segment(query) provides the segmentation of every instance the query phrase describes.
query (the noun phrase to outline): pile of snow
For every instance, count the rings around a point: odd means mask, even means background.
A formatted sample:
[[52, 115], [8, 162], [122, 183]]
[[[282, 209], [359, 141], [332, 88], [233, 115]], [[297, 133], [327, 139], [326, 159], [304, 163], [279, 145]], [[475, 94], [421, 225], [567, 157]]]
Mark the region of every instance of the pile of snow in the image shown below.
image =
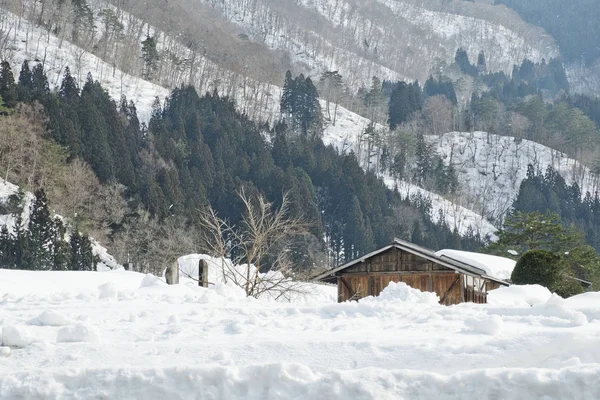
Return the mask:
[[219, 366], [215, 365], [175, 367], [162, 369], [155, 367], [130, 368], [132, 367], [77, 369], [69, 371], [55, 371], [41, 370], [12, 373], [8, 376], [0, 376], [0, 398], [104, 398], [115, 399], [136, 398], [152, 400], [169, 399], [226, 399], [231, 400], [254, 399], [314, 399], [343, 400], [352, 399], [371, 400], [412, 399], [416, 400], [472, 398], [477, 399], [596, 399], [598, 395], [600, 367], [596, 365], [577, 365], [560, 369], [538, 368], [500, 368], [455, 372], [448, 375], [425, 371], [372, 368], [321, 372], [297, 362], [245, 366]]
[[505, 280], [510, 279], [513, 270], [516, 264], [514, 260], [502, 257], [478, 253], [448, 249], [444, 249], [434, 253], [438, 256], [445, 256], [454, 260], [485, 270], [487, 275], [498, 279]]
[[29, 330], [26, 326], [22, 326], [4, 325], [2, 328], [2, 334], [1, 341], [3, 346], [16, 347], [25, 347], [29, 345], [32, 341], [31, 334]]
[[544, 304], [552, 297], [552, 293], [545, 287], [540, 285], [512, 285], [507, 287], [503, 287], [490, 291], [487, 298], [488, 304], [499, 306], [504, 306], [521, 307], [534, 306]]
[[32, 325], [45, 326], [50, 326], [59, 327], [71, 324], [73, 324], [73, 320], [59, 312], [51, 309], [43, 311], [40, 315], [33, 319], [28, 322]]
[[141, 282], [145, 275], [139, 273], [126, 271], [122, 269], [112, 271], [100, 272], [70, 271], [38, 271], [8, 270], [0, 269], [0, 297], [16, 298], [24, 296], [36, 296], [41, 297], [59, 294], [63, 297], [75, 297], [80, 294], [93, 295], [97, 297], [99, 293], [103, 293], [107, 298], [111, 292], [120, 291], [132, 291], [139, 288]]
[[74, 325], [68, 326], [63, 327], [58, 330], [56, 339], [57, 343], [66, 342], [96, 342], [100, 341], [100, 334], [98, 330], [94, 327], [88, 325], [82, 324], [78, 324]]
[[390, 302], [398, 302], [414, 304], [433, 305], [439, 305], [439, 298], [435, 293], [429, 292], [422, 292], [419, 290], [411, 287], [403, 282], [390, 282], [386, 288], [376, 297], [368, 297], [361, 300], [361, 302], [367, 303]]
[[[208, 265], [208, 285], [218, 290], [223, 290], [231, 294], [239, 291], [241, 287], [244, 287], [248, 276], [253, 280], [256, 269], [255, 265], [236, 264], [227, 258], [217, 258], [204, 254], [191, 254], [178, 257], [178, 263], [181, 283], [198, 284], [200, 260], [205, 260]], [[289, 302], [313, 302], [317, 297], [324, 301], [336, 301], [337, 295], [337, 290], [336, 286], [294, 281], [275, 271], [269, 271], [265, 273], [259, 273], [259, 288], [274, 288], [263, 293], [260, 298]], [[165, 276], [166, 269], [162, 275]]]

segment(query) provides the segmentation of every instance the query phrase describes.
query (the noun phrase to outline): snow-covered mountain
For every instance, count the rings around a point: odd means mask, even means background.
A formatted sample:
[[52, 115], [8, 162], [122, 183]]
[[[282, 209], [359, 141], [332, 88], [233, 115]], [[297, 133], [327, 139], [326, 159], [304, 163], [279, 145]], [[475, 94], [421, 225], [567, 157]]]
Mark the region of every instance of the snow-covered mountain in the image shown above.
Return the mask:
[[436, 0], [286, 0], [279, 1], [260, 0], [199, 0], [198, 2], [210, 5], [229, 21], [240, 26], [251, 39], [264, 43], [271, 48], [287, 52], [292, 59], [304, 65], [313, 73], [337, 69], [352, 87], [368, 84], [372, 76], [395, 81], [404, 79], [424, 81], [431, 70], [452, 63], [457, 47], [463, 47], [474, 61], [481, 50], [486, 54], [490, 70], [509, 72], [526, 57], [536, 62], [558, 56], [558, 51], [554, 41], [540, 30], [523, 23], [517, 15], [506, 8], [461, 1], [444, 2]]
[[[536, 61], [558, 55], [554, 42], [539, 30], [526, 25], [507, 9], [463, 1], [441, 2], [432, 0], [322, 1], [217, 1], [202, 0], [201, 14], [208, 7], [215, 10], [230, 23], [241, 29], [240, 33], [273, 49], [286, 52], [313, 73], [337, 68], [342, 72], [348, 85], [365, 83], [373, 74], [386, 79], [423, 78], [429, 70], [451, 62], [457, 47], [463, 46], [474, 60], [479, 50], [486, 53], [488, 69], [505, 71], [526, 57]], [[228, 62], [212, 57], [210, 47], [200, 52], [186, 44], [182, 37], [157, 29], [149, 15], [147, 20], [137, 18], [135, 6], [130, 13], [101, 1], [92, 3], [96, 25], [103, 26], [102, 12], [110, 9], [122, 28], [108, 51], [98, 52], [108, 31], [91, 38], [91, 44], [68, 42], [62, 33], [55, 33], [5, 9], [0, 16], [0, 57], [9, 60], [16, 72], [24, 59], [43, 62], [51, 84], [57, 86], [67, 65], [81, 84], [89, 71], [117, 100], [124, 95], [135, 102], [141, 119], [148, 120], [155, 97], [164, 98], [176, 84], [192, 82], [200, 93], [214, 88], [234, 99], [239, 109], [255, 119], [273, 121], [279, 114], [280, 86], [253, 78], [250, 66], [246, 72], [229, 68]], [[447, 199], [406, 182], [400, 182], [384, 177], [390, 187], [397, 187], [405, 195], [420, 193], [432, 200], [432, 218], [436, 219], [441, 209], [448, 224], [464, 233], [469, 226], [482, 235], [493, 234], [495, 227], [487, 219], [496, 221], [504, 215], [514, 198], [529, 162], [543, 170], [551, 164], [569, 179], [578, 181], [583, 190], [595, 191], [598, 185], [582, 165], [549, 148], [528, 141], [516, 142], [511, 138], [484, 134], [450, 133], [430, 140], [440, 155], [457, 166], [463, 183], [463, 195]], [[324, 141], [346, 152], [358, 149], [360, 135], [369, 123], [367, 119], [339, 106], [337, 124], [325, 126]], [[158, 76], [152, 82], [141, 78], [142, 66], [139, 41], [145, 32], [154, 36], [162, 59]], [[122, 60], [121, 51], [131, 43], [135, 55]], [[21, 14], [36, 16], [36, 10], [28, 3], [23, 3], [29, 11]]]

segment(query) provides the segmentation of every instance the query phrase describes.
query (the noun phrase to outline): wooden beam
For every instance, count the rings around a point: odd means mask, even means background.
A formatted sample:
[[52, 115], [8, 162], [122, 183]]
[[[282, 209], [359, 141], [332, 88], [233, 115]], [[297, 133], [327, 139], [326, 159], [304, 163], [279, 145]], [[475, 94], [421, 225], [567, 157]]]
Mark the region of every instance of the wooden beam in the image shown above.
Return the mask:
[[[430, 274], [438, 276], [441, 275], [457, 275], [456, 271], [375, 271], [370, 274], [374, 276], [381, 275], [394, 275], [398, 274], [403, 275], [423, 275]], [[354, 276], [365, 275], [365, 272], [346, 272], [336, 276]]]
[[460, 275], [459, 275], [450, 286], [446, 291], [442, 297], [440, 301], [440, 304], [444, 304], [445, 301], [448, 295], [456, 284], [460, 279]]

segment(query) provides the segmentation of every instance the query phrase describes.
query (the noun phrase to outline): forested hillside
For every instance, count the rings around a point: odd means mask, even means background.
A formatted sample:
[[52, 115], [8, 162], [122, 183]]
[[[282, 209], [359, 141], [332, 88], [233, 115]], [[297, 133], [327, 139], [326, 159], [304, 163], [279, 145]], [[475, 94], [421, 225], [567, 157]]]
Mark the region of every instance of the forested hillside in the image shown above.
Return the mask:
[[[396, 235], [433, 247], [477, 248], [480, 244], [475, 235], [463, 239], [443, 222], [430, 221], [428, 200], [418, 197], [404, 198], [389, 189], [373, 174], [362, 170], [354, 154], [340, 154], [334, 148], [324, 146], [320, 138], [281, 122], [272, 129], [258, 126], [237, 112], [233, 103], [215, 93], [200, 97], [192, 87], [183, 87], [175, 90], [162, 107], [157, 101], [149, 126], [139, 123], [134, 105], [123, 98], [119, 104], [113, 101], [99, 83], [90, 76], [83, 88], [79, 88], [67, 69], [59, 91], [50, 91], [40, 64], [30, 70], [28, 63], [24, 63], [17, 82], [11, 81], [12, 73], [8, 64], [3, 62], [1, 92], [11, 112], [1, 120], [5, 125], [24, 114], [24, 104], [42, 104], [36, 115], [47, 130], [38, 133], [38, 140], [53, 140], [66, 157], [53, 162], [92, 170], [98, 181], [96, 188], [91, 181], [78, 183], [90, 196], [111, 193], [103, 199], [85, 198], [68, 207], [65, 192], [51, 193], [50, 199], [65, 216], [70, 217], [77, 228], [94, 233], [115, 244], [111, 249], [124, 260], [127, 256], [143, 270], [164, 265], [157, 258], [174, 256], [152, 254], [152, 248], [160, 254], [160, 241], [179, 241], [173, 253], [196, 250], [192, 238], [181, 240], [177, 236], [192, 236], [198, 212], [210, 203], [223, 218], [238, 223], [243, 211], [236, 194], [242, 187], [261, 192], [277, 205], [285, 191], [291, 191], [292, 215], [309, 222], [312, 236], [305, 238], [296, 251], [297, 262], [309, 267], [329, 257], [331, 263], [347, 259], [387, 243]], [[40, 178], [27, 179], [37, 160], [21, 154], [19, 171], [12, 171], [3, 157], [8, 178], [29, 190], [43, 188], [47, 183]], [[18, 143], [4, 142], [14, 152], [25, 151]], [[158, 242], [149, 247], [142, 237], [151, 237]], [[113, 207], [109, 213], [96, 214], [99, 208]], [[113, 201], [110, 207], [104, 201]]]

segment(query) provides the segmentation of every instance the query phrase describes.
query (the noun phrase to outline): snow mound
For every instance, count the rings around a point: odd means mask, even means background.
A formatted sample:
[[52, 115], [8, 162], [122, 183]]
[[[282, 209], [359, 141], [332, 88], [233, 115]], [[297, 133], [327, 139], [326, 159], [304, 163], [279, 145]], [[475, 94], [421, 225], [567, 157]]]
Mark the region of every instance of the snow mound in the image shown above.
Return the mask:
[[28, 322], [32, 325], [45, 326], [53, 326], [57, 327], [62, 326], [73, 324], [73, 320], [62, 314], [56, 311], [52, 310], [45, 310], [37, 317], [33, 319]]
[[65, 342], [99, 342], [100, 338], [100, 334], [96, 328], [88, 325], [82, 324], [77, 324], [63, 327], [57, 331], [57, 336], [56, 341], [60, 343]]
[[564, 301], [565, 306], [571, 309], [579, 311], [583, 313], [587, 316], [588, 320], [600, 320], [600, 292], [588, 292], [567, 298]]
[[10, 347], [6, 347], [0, 346], [0, 357], [6, 357], [10, 356], [10, 351], [11, 353]]
[[2, 342], [3, 346], [18, 347], [25, 347], [32, 343], [32, 336], [30, 332], [27, 327], [23, 326], [18, 326], [8, 325], [2, 327]]
[[545, 304], [541, 304], [533, 307], [534, 311], [538, 311], [543, 314], [550, 317], [557, 318], [569, 321], [569, 326], [581, 326], [586, 324], [589, 322], [586, 315], [579, 311], [575, 310], [569, 309], [564, 299], [556, 294], [552, 294], [551, 296]]
[[493, 315], [482, 319], [474, 318], [469, 318], [465, 320], [465, 324], [466, 328], [464, 331], [465, 332], [488, 335], [494, 335], [501, 331], [504, 323], [501, 317], [497, 315]]
[[434, 253], [438, 256], [445, 256], [454, 260], [471, 265], [484, 270], [489, 276], [503, 280], [510, 279], [512, 272], [516, 264], [514, 260], [507, 258], [491, 255], [472, 252], [463, 251], [448, 249], [444, 249]]
[[552, 293], [545, 287], [540, 285], [512, 285], [507, 287], [503, 287], [493, 290], [488, 293], [488, 304], [496, 306], [520, 307], [529, 306], [544, 304], [552, 297]]
[[399, 302], [416, 304], [439, 305], [439, 298], [435, 293], [427, 292], [422, 292], [419, 290], [413, 288], [403, 282], [390, 282], [388, 286], [376, 297], [368, 297], [362, 300], [362, 302]]

